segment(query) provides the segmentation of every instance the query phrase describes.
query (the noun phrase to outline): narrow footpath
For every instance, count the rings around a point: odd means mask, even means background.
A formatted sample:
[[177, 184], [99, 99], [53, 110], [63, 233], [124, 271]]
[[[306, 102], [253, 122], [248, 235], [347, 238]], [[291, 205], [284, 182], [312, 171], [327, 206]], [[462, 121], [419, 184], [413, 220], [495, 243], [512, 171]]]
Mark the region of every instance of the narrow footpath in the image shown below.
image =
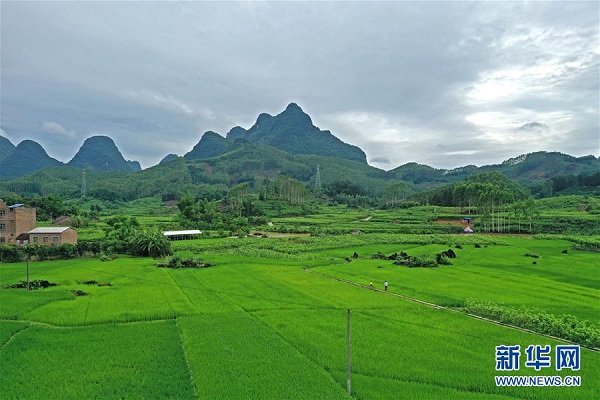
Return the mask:
[[397, 297], [436, 309], [442, 309], [468, 316], [472, 318], [481, 320], [496, 325], [505, 327], [519, 331], [549, 338], [565, 343], [578, 345], [591, 351], [600, 352], [600, 349], [595, 348], [582, 345], [560, 338], [533, 331], [528, 329], [500, 322], [466, 312], [460, 309], [451, 307], [447, 307], [400, 294], [371, 287], [370, 286], [319, 272], [313, 271], [311, 267], [305, 267], [303, 271], [329, 279], [344, 283], [387, 295]]

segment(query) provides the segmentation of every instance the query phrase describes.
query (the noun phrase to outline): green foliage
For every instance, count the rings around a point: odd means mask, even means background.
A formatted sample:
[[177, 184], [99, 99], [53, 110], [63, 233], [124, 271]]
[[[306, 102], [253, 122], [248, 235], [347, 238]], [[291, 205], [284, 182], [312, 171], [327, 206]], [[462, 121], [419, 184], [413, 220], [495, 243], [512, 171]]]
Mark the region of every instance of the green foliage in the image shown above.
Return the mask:
[[86, 139], [81, 147], [69, 163], [69, 165], [76, 168], [92, 170], [96, 172], [113, 171], [133, 172], [136, 168], [125, 160], [112, 139], [106, 136], [94, 136]]
[[15, 147], [15, 146], [10, 140], [3, 136], [0, 136], [0, 162], [4, 160], [6, 158], [14, 151]]
[[419, 164], [414, 162], [410, 162], [394, 169], [389, 172], [397, 179], [398, 179], [416, 184], [422, 184], [428, 182], [446, 182], [445, 177], [444, 170], [436, 169], [426, 165]]
[[435, 258], [429, 255], [422, 255], [420, 256], [409, 256], [401, 258], [394, 262], [394, 264], [399, 265], [405, 266], [411, 268], [418, 267], [422, 268], [426, 268], [437, 267], [438, 265]]
[[115, 254], [111, 253], [101, 253], [99, 257], [99, 260], [103, 262], [112, 261], [118, 258], [117, 257]]
[[387, 207], [392, 207], [401, 206], [404, 201], [406, 197], [410, 192], [410, 188], [406, 183], [402, 182], [396, 182], [387, 186], [383, 194], [383, 199]]
[[210, 131], [204, 133], [202, 137], [192, 150], [183, 157], [190, 160], [199, 159], [206, 159], [220, 156], [230, 148], [231, 144], [225, 138], [214, 132]]
[[503, 323], [528, 329], [540, 333], [560, 338], [589, 347], [600, 348], [600, 329], [587, 321], [581, 321], [571, 315], [556, 316], [535, 308], [516, 308], [506, 306], [492, 302], [473, 299], [468, 299], [465, 304], [465, 309], [467, 312], [495, 320]]
[[14, 178], [33, 173], [46, 167], [62, 165], [61, 162], [49, 156], [39, 143], [31, 140], [22, 140], [10, 154], [0, 161], [0, 177], [4, 180]]
[[592, 174], [566, 175], [562, 175], [551, 178], [552, 185], [552, 189], [555, 194], [570, 188], [583, 187], [596, 187], [600, 186], [600, 171]]
[[497, 206], [513, 203], [513, 202], [526, 199], [528, 196], [528, 192], [517, 183], [510, 180], [504, 175], [498, 172], [472, 174], [465, 182], [444, 186], [435, 190], [417, 195], [417, 198], [421, 199], [431, 204], [446, 206], [458, 206], [479, 207], [485, 212]]
[[54, 286], [58, 284], [49, 282], [50, 281], [36, 279], [31, 281], [28, 283], [25, 281], [19, 281], [15, 284], [9, 285], [5, 288], [14, 289], [23, 289], [38, 290], [43, 289]]
[[558, 240], [556, 239], [566, 240], [574, 243], [573, 249], [584, 251], [600, 252], [600, 237], [595, 236], [571, 235], [559, 235], [540, 234], [533, 236], [537, 239], [548, 240]]
[[186, 268], [197, 268], [195, 269], [212, 267], [213, 265], [209, 263], [204, 262], [201, 258], [183, 258], [177, 255], [174, 255], [167, 261], [163, 263], [159, 263], [158, 266], [160, 268], [185, 269]]
[[68, 243], [63, 244], [59, 246], [54, 246], [32, 245], [20, 247], [9, 245], [0, 246], [0, 262], [12, 263], [25, 261], [29, 252], [31, 258], [39, 261], [50, 260], [66, 260], [85, 256], [87, 253], [93, 251], [88, 246], [87, 242], [83, 242], [76, 245]]
[[121, 242], [127, 242], [134, 232], [139, 229], [140, 225], [136, 217], [128, 216], [112, 216], [104, 221], [107, 226], [105, 229], [105, 237], [110, 240], [113, 240]]
[[24, 252], [19, 249], [19, 247], [11, 245], [2, 245], [0, 248], [0, 263], [7, 263], [18, 262], [22, 260], [25, 256]]
[[232, 142], [239, 138], [255, 143], [268, 145], [292, 154], [315, 154], [351, 160], [366, 163], [366, 155], [360, 148], [343, 142], [328, 131], [323, 131], [313, 125], [310, 118], [298, 105], [291, 103], [283, 112], [276, 116], [265, 114], [260, 114], [255, 125], [247, 131], [239, 127], [227, 138]]
[[313, 196], [303, 184], [296, 180], [287, 176], [279, 176], [273, 185], [273, 190], [279, 199], [285, 200], [291, 205], [296, 205], [303, 204], [312, 199]]
[[67, 202], [64, 196], [52, 194], [41, 196], [37, 194], [31, 196], [13, 195], [4, 197], [3, 200], [8, 204], [25, 204], [25, 205], [36, 209], [36, 219], [39, 221], [51, 220], [64, 215], [73, 217], [81, 214], [82, 212], [80, 208], [75, 204]]
[[143, 228], [140, 230], [135, 230], [129, 241], [129, 253], [138, 256], [149, 256], [155, 258], [165, 257], [172, 254], [171, 245], [171, 241], [158, 229]]
[[[399, 234], [363, 234], [359, 235], [342, 235], [314, 237], [271, 238], [264, 240], [252, 238], [241, 239], [231, 238], [207, 241], [202, 240], [196, 241], [187, 241], [173, 242], [174, 251], [190, 251], [196, 253], [228, 251], [235, 249], [244, 249], [248, 255], [259, 257], [263, 250], [286, 254], [311, 254], [312, 252], [343, 248], [347, 248], [370, 245], [404, 243], [419, 245], [430, 244], [444, 244], [451, 243], [456, 240], [456, 235], [421, 235]], [[463, 236], [459, 238], [463, 244], [472, 244], [476, 243], [506, 245], [505, 241], [500, 238]], [[285, 258], [285, 256], [274, 256], [274, 253], [266, 252], [267, 257], [278, 258]]]
[[[506, 296], [498, 300], [568, 314], [598, 319], [597, 270], [590, 265], [594, 255], [573, 251], [567, 256], [559, 254], [566, 242], [492, 236], [434, 235], [362, 235], [331, 237], [208, 239], [172, 243], [180, 258], [202, 257], [220, 268], [170, 270], [155, 267], [156, 261], [145, 258], [122, 257], [108, 264], [92, 259], [41, 262], [33, 271], [62, 285], [41, 291], [0, 290], [0, 333], [3, 367], [3, 397], [36, 397], [42, 386], [45, 398], [108, 398], [136, 396], [147, 398], [345, 398], [347, 309], [351, 309], [353, 398], [405, 397], [410, 398], [477, 399], [523, 398], [550, 400], [569, 398], [595, 399], [596, 388], [593, 384], [572, 388], [496, 388], [493, 379], [493, 348], [502, 343], [525, 345], [536, 343], [556, 345], [557, 341], [406, 300], [402, 295], [443, 304], [462, 304], [465, 297]], [[386, 253], [402, 249], [416, 255], [435, 253], [461, 242], [463, 246], [452, 268], [398, 268], [364, 256], [379, 251]], [[593, 382], [600, 371], [600, 354], [581, 348], [584, 365], [577, 374], [585, 382]], [[2, 280], [11, 283], [23, 278], [24, 265], [2, 265]], [[528, 250], [542, 255], [543, 267], [533, 268], [522, 254]], [[378, 213], [346, 209], [352, 220], [381, 217]], [[382, 290], [384, 278], [390, 282], [388, 294], [363, 288], [371, 279]], [[307, 268], [357, 283], [352, 285], [303, 270]], [[105, 288], [78, 282], [111, 280], [113, 286]], [[348, 265], [342, 260], [356, 250], [362, 256]], [[91, 296], [73, 297], [70, 290], [86, 290]], [[476, 240], [483, 246], [477, 250], [473, 246]]]
[[[94, 397], [106, 399], [130, 397], [191, 399], [197, 396], [187, 368], [185, 357], [179, 338], [179, 330], [175, 321], [159, 321], [145, 324], [116, 324], [104, 326], [93, 326], [65, 329], [57, 329], [53, 327], [28, 325], [11, 339], [10, 346], [2, 349], [2, 398], [80, 399]], [[73, 299], [69, 292], [70, 303], [93, 301], [94, 295]]]

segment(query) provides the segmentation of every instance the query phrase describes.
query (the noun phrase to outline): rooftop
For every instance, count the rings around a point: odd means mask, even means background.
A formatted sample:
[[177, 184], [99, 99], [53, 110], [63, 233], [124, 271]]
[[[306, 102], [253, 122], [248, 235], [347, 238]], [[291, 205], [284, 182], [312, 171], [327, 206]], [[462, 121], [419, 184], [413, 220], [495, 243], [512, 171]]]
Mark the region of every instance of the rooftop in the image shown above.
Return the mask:
[[199, 230], [180, 230], [178, 231], [165, 231], [164, 230], [163, 235], [168, 236], [190, 235], [198, 235], [203, 233]]
[[71, 228], [67, 227], [39, 227], [27, 232], [30, 234], [53, 234], [62, 233], [67, 230]]

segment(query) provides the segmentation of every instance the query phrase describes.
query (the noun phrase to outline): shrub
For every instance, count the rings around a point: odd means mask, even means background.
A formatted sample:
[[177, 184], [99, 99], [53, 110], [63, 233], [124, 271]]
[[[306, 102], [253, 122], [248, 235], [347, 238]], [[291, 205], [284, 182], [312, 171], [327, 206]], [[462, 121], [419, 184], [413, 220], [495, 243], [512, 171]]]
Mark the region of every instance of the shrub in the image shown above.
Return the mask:
[[600, 348], [600, 329], [594, 325], [587, 321], [580, 321], [576, 317], [569, 315], [556, 316], [535, 308], [516, 308], [490, 302], [483, 301], [475, 299], [467, 299], [465, 306], [465, 310], [470, 313], [498, 321], [499, 322], [528, 329], [539, 333], [557, 337], [586, 346], [596, 348]]
[[4, 245], [0, 247], [0, 262], [9, 262], [7, 263], [20, 262], [24, 257], [24, 253], [15, 246], [9, 245]]
[[397, 265], [402, 265], [410, 268], [417, 267], [422, 267], [426, 268], [437, 267], [438, 265], [435, 258], [431, 256], [427, 255], [417, 256], [412, 256], [406, 255], [408, 256], [400, 258], [393, 263]]
[[141, 256], [150, 256], [154, 258], [164, 257], [172, 254], [171, 243], [169, 239], [158, 229], [144, 229], [135, 231], [130, 241], [130, 250], [131, 254]]
[[203, 262], [202, 258], [185, 258], [185, 259], [176, 255], [172, 257], [166, 262], [158, 264], [158, 268], [170, 268], [174, 269], [193, 268], [207, 268], [213, 266], [212, 264]]
[[[57, 284], [44, 280], [34, 280], [30, 281], [29, 286], [32, 290], [42, 289], [53, 286], [57, 286]], [[20, 281], [15, 284], [7, 286], [7, 288], [27, 288], [28, 286], [26, 281]]]
[[111, 253], [101, 253], [99, 259], [104, 262], [109, 261], [111, 261], [117, 258], [117, 257], [115, 254]]

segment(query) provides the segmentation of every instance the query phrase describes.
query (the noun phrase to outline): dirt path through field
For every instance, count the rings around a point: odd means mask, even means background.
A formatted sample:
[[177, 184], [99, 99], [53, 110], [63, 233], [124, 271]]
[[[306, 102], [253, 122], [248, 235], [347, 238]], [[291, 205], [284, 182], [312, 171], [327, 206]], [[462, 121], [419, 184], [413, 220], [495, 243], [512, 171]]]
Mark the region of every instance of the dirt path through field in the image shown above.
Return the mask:
[[[568, 340], [544, 334], [519, 327], [503, 323], [483, 317], [473, 314], [468, 313], [456, 308], [447, 307], [400, 294], [371, 287], [365, 284], [355, 282], [314, 271], [310, 267], [305, 267], [303, 271], [330, 279], [384, 294], [387, 295], [402, 298], [402, 299], [418, 303], [436, 309], [443, 309], [487, 322], [519, 331], [546, 337], [562, 342], [572, 344], [578, 344]], [[600, 349], [598, 349], [580, 345], [580, 346], [596, 352], [600, 352]]]

